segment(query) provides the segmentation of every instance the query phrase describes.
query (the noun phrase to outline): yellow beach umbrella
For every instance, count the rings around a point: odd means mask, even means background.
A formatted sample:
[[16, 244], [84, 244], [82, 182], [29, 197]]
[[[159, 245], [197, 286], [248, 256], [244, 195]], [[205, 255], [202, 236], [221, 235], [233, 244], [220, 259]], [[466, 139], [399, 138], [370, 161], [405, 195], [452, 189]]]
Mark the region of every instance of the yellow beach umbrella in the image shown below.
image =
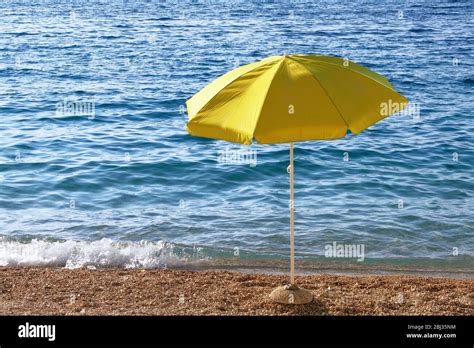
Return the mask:
[[186, 102], [189, 120], [187, 130], [191, 135], [245, 144], [251, 144], [254, 140], [260, 144], [290, 143], [290, 284], [274, 291], [270, 296], [276, 301], [286, 303], [305, 303], [312, 299], [310, 293], [296, 286], [294, 278], [294, 235], [293, 182], [294, 176], [293, 153], [293, 142], [336, 139], [344, 137], [349, 130], [355, 135], [380, 120], [403, 109], [407, 104], [407, 99], [398, 93], [386, 78], [362, 66], [341, 58], [327, 56], [307, 55], [286, 55], [272, 57], [234, 69], [213, 81]]

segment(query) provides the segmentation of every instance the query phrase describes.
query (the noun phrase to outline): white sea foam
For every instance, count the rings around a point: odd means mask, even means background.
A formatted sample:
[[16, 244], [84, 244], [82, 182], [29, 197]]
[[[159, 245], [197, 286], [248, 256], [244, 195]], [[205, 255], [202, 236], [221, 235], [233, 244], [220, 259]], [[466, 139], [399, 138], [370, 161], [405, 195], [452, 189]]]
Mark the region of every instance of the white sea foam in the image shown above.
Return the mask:
[[90, 267], [88, 268], [101, 267], [150, 268], [156, 268], [179, 265], [188, 262], [190, 258], [183, 256], [177, 257], [173, 252], [174, 245], [163, 242], [119, 242], [108, 239], [103, 239], [95, 241], [49, 241], [34, 239], [28, 242], [15, 241], [0, 239], [0, 266], [54, 266], [70, 268]]

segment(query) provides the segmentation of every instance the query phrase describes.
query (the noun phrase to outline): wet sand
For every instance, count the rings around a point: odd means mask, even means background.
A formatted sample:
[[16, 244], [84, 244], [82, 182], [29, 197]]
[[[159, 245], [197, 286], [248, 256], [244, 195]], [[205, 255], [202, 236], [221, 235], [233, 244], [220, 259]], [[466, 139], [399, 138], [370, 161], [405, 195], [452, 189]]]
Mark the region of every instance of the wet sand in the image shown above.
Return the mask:
[[221, 271], [154, 270], [100, 269], [26, 268], [0, 268], [0, 315], [7, 315], [473, 315], [474, 279], [458, 279], [415, 276], [380, 276], [308, 275], [297, 277], [297, 283], [313, 293], [315, 300], [307, 305], [284, 305], [273, 303], [267, 298], [272, 289], [287, 282], [287, 276], [278, 275]]

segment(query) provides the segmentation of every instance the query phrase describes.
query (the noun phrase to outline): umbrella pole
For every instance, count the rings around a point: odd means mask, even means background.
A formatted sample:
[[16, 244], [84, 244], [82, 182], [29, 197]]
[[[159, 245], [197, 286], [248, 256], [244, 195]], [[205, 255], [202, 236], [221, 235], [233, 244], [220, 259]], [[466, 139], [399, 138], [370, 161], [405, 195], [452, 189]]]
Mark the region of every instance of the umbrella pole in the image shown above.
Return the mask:
[[293, 142], [290, 145], [290, 164], [289, 168], [290, 180], [290, 199], [289, 203], [290, 213], [290, 284], [278, 287], [271, 292], [270, 297], [274, 302], [285, 304], [305, 304], [310, 302], [314, 299], [312, 293], [308, 290], [298, 287], [295, 283], [294, 242], [294, 159]]
[[290, 145], [290, 204], [289, 202], [290, 210], [290, 284], [295, 284], [294, 273], [295, 268], [294, 259], [294, 164], [294, 160], [293, 142]]

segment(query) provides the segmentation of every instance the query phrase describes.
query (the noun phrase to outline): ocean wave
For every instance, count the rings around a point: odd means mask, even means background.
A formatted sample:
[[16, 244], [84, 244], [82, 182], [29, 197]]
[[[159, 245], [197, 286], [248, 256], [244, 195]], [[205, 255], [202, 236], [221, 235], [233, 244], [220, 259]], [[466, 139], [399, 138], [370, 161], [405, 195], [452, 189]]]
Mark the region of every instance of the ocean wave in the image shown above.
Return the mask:
[[178, 255], [174, 253], [174, 245], [163, 241], [155, 242], [144, 241], [138, 242], [118, 242], [106, 238], [92, 242], [67, 240], [63, 241], [49, 241], [35, 238], [28, 242], [0, 239], [0, 266], [46, 266], [65, 267], [71, 269], [86, 267], [92, 268], [101, 267], [146, 268], [163, 268], [181, 265], [188, 263], [192, 260], [196, 261], [196, 257], [192, 255]]

